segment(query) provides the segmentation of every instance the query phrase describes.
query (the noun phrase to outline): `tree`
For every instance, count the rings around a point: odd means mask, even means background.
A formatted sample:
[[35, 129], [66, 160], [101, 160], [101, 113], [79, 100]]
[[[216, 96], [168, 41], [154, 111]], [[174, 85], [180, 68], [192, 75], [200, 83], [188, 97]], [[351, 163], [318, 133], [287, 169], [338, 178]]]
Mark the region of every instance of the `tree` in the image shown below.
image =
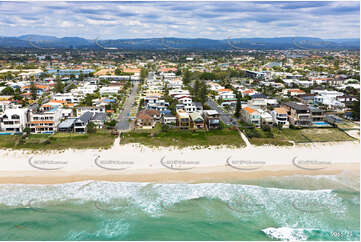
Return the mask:
[[115, 71], [115, 75], [121, 75], [122, 71], [118, 68], [116, 68]]
[[56, 81], [55, 92], [58, 93], [63, 93], [64, 91], [64, 85], [61, 80], [62, 79], [57, 79]]
[[235, 117], [239, 118], [240, 117], [241, 105], [241, 99], [239, 94], [237, 91], [237, 99], [235, 111]]
[[147, 69], [143, 68], [142, 67], [140, 74], [140, 80], [143, 81], [147, 78], [148, 74], [148, 73]]
[[9, 86], [7, 87], [1, 91], [1, 94], [4, 95], [10, 95], [8, 96], [14, 95], [14, 89], [11, 87]]
[[35, 100], [37, 97], [37, 89], [34, 83], [35, 82], [31, 82], [30, 87], [30, 91], [32, 99]]
[[194, 84], [193, 91], [193, 96], [196, 97], [197, 97], [200, 90], [200, 81], [197, 79]]
[[208, 91], [207, 87], [205, 83], [204, 82], [200, 90], [200, 102], [203, 104], [207, 102], [208, 98]]
[[191, 80], [191, 74], [189, 70], [187, 69], [184, 71], [183, 78], [182, 80], [184, 85], [189, 85], [189, 84]]
[[86, 105], [87, 106], [92, 106], [92, 100], [96, 98], [96, 95], [92, 94], [86, 94], [85, 98], [83, 99], [82, 104]]
[[354, 120], [360, 120], [360, 100], [359, 100], [355, 102], [354, 102], [352, 106], [352, 116]]
[[87, 128], [87, 132], [90, 133], [96, 133], [96, 128], [94, 123], [93, 122], [89, 122]]

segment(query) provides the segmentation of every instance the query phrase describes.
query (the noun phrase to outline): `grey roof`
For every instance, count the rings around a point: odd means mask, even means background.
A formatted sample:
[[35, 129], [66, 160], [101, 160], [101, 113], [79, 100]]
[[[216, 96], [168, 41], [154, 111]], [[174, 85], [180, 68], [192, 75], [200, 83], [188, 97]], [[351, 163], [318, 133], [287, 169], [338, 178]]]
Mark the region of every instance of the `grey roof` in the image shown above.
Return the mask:
[[249, 96], [253, 99], [258, 98], [267, 98], [267, 96], [266, 95], [261, 93], [262, 94], [257, 93]]
[[304, 105], [305, 104], [301, 104], [294, 102], [286, 102], [285, 105], [297, 110], [309, 110], [308, 106]]
[[89, 122], [93, 116], [93, 113], [88, 111], [86, 112], [79, 117], [80, 120], [85, 123]]
[[309, 109], [313, 112], [322, 112], [324, 111], [316, 107], [312, 106], [310, 106]]
[[164, 112], [163, 117], [176, 117], [170, 113], [165, 113]]
[[106, 119], [106, 114], [102, 112], [96, 112], [92, 119], [90, 120], [96, 120], [105, 121]]
[[58, 125], [58, 128], [62, 129], [63, 128], [71, 128], [74, 123], [76, 120], [76, 118], [69, 118], [65, 120]]

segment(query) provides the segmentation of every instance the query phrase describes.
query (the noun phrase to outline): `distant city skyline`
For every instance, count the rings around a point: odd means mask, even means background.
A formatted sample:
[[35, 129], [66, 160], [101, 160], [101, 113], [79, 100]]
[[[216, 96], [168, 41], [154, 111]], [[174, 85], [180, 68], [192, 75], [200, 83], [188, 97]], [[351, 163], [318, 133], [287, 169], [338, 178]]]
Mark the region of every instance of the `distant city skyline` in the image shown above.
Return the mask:
[[76, 36], [91, 39], [114, 39], [167, 37], [224, 39], [241, 37], [245, 38], [260, 37], [286, 37], [290, 36], [317, 37], [326, 39], [341, 38], [360, 38], [360, 5], [359, 1], [349, 2], [222, 2], [71, 2], [61, 2], [0, 2], [0, 36], [18, 36], [28, 34], [50, 35], [60, 37]]

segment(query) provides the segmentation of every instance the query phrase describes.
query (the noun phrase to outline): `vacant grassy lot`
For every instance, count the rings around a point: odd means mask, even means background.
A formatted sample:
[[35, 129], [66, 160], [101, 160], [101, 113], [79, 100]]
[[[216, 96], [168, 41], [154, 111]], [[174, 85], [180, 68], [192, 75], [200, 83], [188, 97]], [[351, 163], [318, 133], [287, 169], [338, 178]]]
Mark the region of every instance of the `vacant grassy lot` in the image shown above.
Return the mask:
[[232, 130], [228, 128], [220, 130], [212, 130], [208, 131], [200, 130], [194, 131], [188, 130], [184, 130], [170, 129], [167, 131], [161, 131], [159, 127], [157, 127], [153, 130], [139, 130], [132, 132], [123, 134], [120, 142], [121, 144], [134, 143], [139, 143], [148, 146], [152, 147], [156, 147], [165, 146], [165, 147], [174, 146], [182, 148], [195, 146], [202, 147], [215, 146], [224, 145], [232, 147], [241, 147], [246, 145], [236, 130]]
[[87, 134], [60, 133], [52, 135], [44, 134], [34, 134], [24, 138], [20, 136], [9, 135], [5, 136], [0, 136], [0, 148], [26, 149], [41, 150], [62, 150], [70, 148], [76, 149], [97, 148], [110, 148], [114, 142], [115, 136], [111, 135], [109, 131], [98, 131], [97, 133]]
[[306, 137], [313, 142], [324, 142], [343, 141], [351, 141], [355, 140], [355, 139], [349, 136], [344, 132], [338, 129], [334, 128], [328, 128], [326, 129], [305, 129], [301, 130], [302, 134]]
[[346, 141], [350, 141], [355, 140], [342, 131], [336, 128], [320, 128], [298, 129], [281, 129], [273, 128], [269, 131], [264, 131], [261, 129], [252, 129], [254, 130], [246, 129], [242, 130], [248, 137], [251, 144], [258, 145], [263, 145], [267, 144], [274, 145], [283, 145], [287, 146], [292, 145], [289, 141], [293, 141], [296, 143], [319, 142], [329, 142]]

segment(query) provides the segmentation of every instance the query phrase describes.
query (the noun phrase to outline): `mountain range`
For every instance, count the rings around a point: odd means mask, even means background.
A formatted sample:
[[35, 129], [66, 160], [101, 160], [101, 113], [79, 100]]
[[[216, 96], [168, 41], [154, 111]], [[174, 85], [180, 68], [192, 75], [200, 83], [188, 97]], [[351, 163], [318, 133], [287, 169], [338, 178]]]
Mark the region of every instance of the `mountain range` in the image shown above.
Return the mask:
[[171, 37], [159, 38], [115, 39], [104, 40], [94, 39], [88, 39], [77, 37], [67, 37], [59, 38], [54, 36], [36, 35], [24, 35], [15, 37], [0, 37], [0, 48], [37, 48], [41, 49], [58, 48], [98, 49], [100, 48], [112, 50], [146, 50], [144, 49], [153, 50], [177, 49], [198, 50], [213, 50], [260, 49], [329, 49], [333, 50], [338, 49], [360, 50], [360, 39], [326, 39], [306, 37], [290, 37], [268, 38], [237, 38], [218, 40], [203, 38], [175, 38]]

